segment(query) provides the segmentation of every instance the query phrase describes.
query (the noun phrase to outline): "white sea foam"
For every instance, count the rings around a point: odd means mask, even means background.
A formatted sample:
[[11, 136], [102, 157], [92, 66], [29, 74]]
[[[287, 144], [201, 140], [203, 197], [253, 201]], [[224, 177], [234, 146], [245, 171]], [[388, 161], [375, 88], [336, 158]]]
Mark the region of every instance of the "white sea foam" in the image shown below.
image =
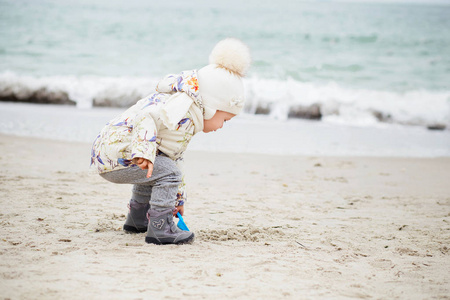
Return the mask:
[[45, 90], [49, 92], [62, 92], [67, 94], [68, 98], [76, 103], [77, 107], [82, 108], [89, 108], [96, 104], [99, 106], [115, 106], [124, 107], [132, 105], [135, 101], [153, 92], [157, 81], [148, 78], [138, 77], [110, 77], [88, 76], [56, 76], [42, 77], [20, 76], [10, 72], [0, 73], [0, 97], [14, 96], [20, 100], [26, 100], [32, 97], [33, 93], [40, 90]]
[[[273, 118], [283, 120], [288, 119], [298, 109], [306, 111], [306, 118], [311, 112], [307, 110], [313, 106], [318, 109], [322, 121], [334, 124], [345, 124], [363, 126], [379, 126], [385, 123], [431, 127], [436, 126], [450, 129], [450, 91], [440, 92], [432, 92], [424, 90], [413, 91], [401, 94], [396, 92], [344, 88], [335, 83], [323, 85], [301, 82], [291, 79], [285, 81], [254, 78], [246, 79], [245, 83], [247, 92], [246, 112], [252, 114], [264, 112]], [[158, 78], [132, 77], [61, 76], [41, 77], [20, 76], [10, 72], [0, 73], [0, 97], [5, 98], [13, 96], [21, 101], [32, 98], [33, 93], [41, 91], [65, 93], [69, 99], [75, 101], [78, 108], [89, 108], [94, 105], [101, 106], [113, 106], [126, 107], [131, 105], [137, 100], [153, 92]]]
[[421, 90], [408, 92], [402, 94], [393, 92], [372, 90], [343, 88], [335, 83], [330, 83], [326, 85], [321, 85], [310, 83], [304, 83], [289, 79], [285, 81], [253, 78], [247, 81], [249, 99], [248, 108], [250, 112], [255, 113], [259, 107], [265, 107], [275, 119], [287, 119], [291, 109], [297, 106], [309, 107], [313, 105], [319, 105], [323, 121], [331, 123], [372, 126], [385, 122], [407, 125], [432, 126], [440, 124], [449, 128], [450, 124], [450, 91], [442, 92], [432, 92]]

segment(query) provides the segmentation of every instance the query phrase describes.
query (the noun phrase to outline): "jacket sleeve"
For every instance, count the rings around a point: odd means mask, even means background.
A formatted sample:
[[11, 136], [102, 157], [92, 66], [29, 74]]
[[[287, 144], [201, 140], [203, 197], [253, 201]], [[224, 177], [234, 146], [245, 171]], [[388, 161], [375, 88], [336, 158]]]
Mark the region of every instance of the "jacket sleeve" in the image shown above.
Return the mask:
[[154, 120], [150, 114], [141, 111], [135, 118], [132, 130], [132, 141], [130, 146], [131, 150], [131, 155], [132, 159], [136, 157], [141, 157], [149, 160], [154, 163], [156, 155], [157, 146], [156, 141], [157, 131], [157, 127]]
[[184, 169], [184, 162], [183, 158], [179, 158], [181, 159], [176, 160], [176, 164], [180, 171], [181, 172], [182, 180], [178, 188], [177, 198], [176, 202], [176, 206], [183, 206], [187, 199], [186, 190], [185, 178]]
[[177, 82], [179, 76], [175, 74], [169, 74], [161, 80], [158, 83], [156, 87], [156, 91], [162, 93], [173, 93], [177, 91], [173, 89], [175, 88], [174, 87]]

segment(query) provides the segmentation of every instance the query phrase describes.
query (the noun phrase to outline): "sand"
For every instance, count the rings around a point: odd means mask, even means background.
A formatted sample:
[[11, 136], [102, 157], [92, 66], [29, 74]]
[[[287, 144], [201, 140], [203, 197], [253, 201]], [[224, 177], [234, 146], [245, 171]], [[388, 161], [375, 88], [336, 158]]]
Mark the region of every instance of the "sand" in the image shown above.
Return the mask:
[[185, 222], [197, 234], [193, 245], [169, 246], [148, 245], [144, 241], [145, 234], [127, 235], [121, 230], [127, 211], [126, 207], [130, 194], [130, 186], [112, 184], [88, 172], [90, 144], [0, 135], [0, 194], [1, 198], [0, 297], [6, 299], [218, 299], [226, 298], [261, 299], [373, 298], [378, 299], [448, 299], [450, 294], [450, 158], [389, 158], [288, 156], [214, 153], [192, 151], [186, 154], [186, 167], [190, 194], [185, 213]]

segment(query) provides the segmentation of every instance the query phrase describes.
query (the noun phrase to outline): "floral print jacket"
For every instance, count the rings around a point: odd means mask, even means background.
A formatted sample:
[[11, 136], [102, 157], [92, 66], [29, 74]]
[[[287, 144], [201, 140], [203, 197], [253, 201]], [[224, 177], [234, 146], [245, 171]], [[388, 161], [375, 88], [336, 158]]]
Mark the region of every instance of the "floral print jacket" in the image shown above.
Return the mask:
[[[197, 74], [195, 70], [183, 72], [179, 75], [169, 75], [160, 82], [156, 89], [158, 91], [140, 100], [133, 106], [117, 117], [108, 122], [94, 141], [91, 153], [91, 165], [95, 166], [100, 174], [133, 166], [132, 159], [136, 157], [142, 157], [154, 162], [156, 155], [160, 151], [175, 161], [183, 174], [177, 197], [177, 205], [183, 205], [186, 199], [184, 174], [182, 166], [183, 154], [193, 135], [203, 129], [203, 117], [201, 101], [198, 90]], [[194, 101], [185, 115], [178, 123], [175, 129], [170, 130], [161, 119], [160, 115], [161, 109], [169, 97], [176, 93], [186, 93]]]

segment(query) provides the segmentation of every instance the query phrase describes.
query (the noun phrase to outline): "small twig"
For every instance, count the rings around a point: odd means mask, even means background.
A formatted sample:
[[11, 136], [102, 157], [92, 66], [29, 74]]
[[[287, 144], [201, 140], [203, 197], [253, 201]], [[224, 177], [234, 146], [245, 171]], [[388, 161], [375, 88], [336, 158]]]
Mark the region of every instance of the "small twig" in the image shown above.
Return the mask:
[[306, 249], [308, 249], [308, 248], [299, 242], [298, 241], [294, 241], [302, 247]]

